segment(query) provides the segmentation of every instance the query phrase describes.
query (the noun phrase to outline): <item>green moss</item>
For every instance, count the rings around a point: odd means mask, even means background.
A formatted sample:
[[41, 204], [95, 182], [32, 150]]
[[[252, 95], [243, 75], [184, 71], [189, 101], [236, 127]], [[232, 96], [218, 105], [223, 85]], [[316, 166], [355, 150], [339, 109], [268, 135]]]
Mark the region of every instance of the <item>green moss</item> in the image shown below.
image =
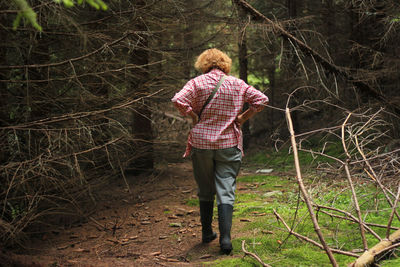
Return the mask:
[[[292, 150], [290, 146], [285, 146], [278, 151], [272, 150], [263, 151], [252, 154], [244, 158], [244, 163], [250, 166], [254, 166], [261, 165], [265, 167], [271, 168], [277, 171], [286, 171], [294, 169], [294, 160]], [[324, 140], [314, 139], [306, 142], [302, 142], [302, 148], [306, 150], [312, 150], [316, 152], [321, 152], [340, 159], [344, 159], [344, 155], [342, 146], [340, 142], [327, 142]], [[303, 151], [299, 151], [299, 159], [301, 167], [313, 167], [320, 163], [331, 163], [336, 161], [333, 159], [316, 154]]]
[[396, 258], [398, 259], [393, 259], [382, 261], [380, 265], [378, 266], [385, 267], [400, 267], [400, 258]]
[[237, 204], [245, 202], [248, 204], [250, 201], [254, 201], [255, 200], [260, 199], [260, 195], [256, 194], [236, 194], [236, 198], [235, 203]]
[[206, 265], [218, 267], [224, 267], [228, 266], [233, 267], [256, 267], [260, 266], [258, 262], [255, 260], [248, 257], [249, 258], [240, 258], [228, 257], [226, 258], [217, 260], [211, 263], [206, 264]]
[[195, 206], [199, 206], [199, 202], [198, 198], [191, 198], [186, 200], [186, 205], [194, 207]]
[[[233, 225], [234, 233], [238, 238], [233, 239], [233, 256], [228, 257], [224, 256], [215, 261], [206, 263], [211, 266], [260, 266], [252, 257], [241, 257], [243, 253], [241, 247], [242, 241], [246, 240], [246, 249], [255, 253], [265, 262], [273, 266], [331, 266], [329, 259], [324, 251], [289, 234], [275, 217], [272, 210], [276, 210], [289, 226], [295, 226], [295, 231], [314, 240], [319, 242], [307, 208], [304, 202], [298, 203], [298, 185], [294, 181], [274, 175], [253, 175], [238, 178], [238, 184], [246, 189], [237, 191]], [[316, 210], [320, 227], [324, 237], [329, 246], [348, 251], [362, 248], [359, 226], [346, 220], [332, 217]], [[345, 180], [334, 183], [315, 177], [304, 177], [309, 192], [313, 197], [315, 203], [327, 206], [331, 206], [350, 212], [355, 215], [351, 193]], [[365, 221], [386, 225], [391, 211], [382, 193], [374, 186], [367, 184], [356, 184], [355, 187]], [[342, 255], [334, 254], [339, 266], [346, 266], [355, 258]], [[382, 262], [382, 266], [400, 266], [400, 259], [393, 259]], [[371, 247], [379, 241], [372, 234], [366, 233], [367, 243]], [[374, 231], [384, 238], [386, 229], [373, 227]], [[279, 191], [280, 194], [274, 194], [268, 197], [264, 197], [267, 192]], [[330, 211], [330, 213], [344, 216], [340, 212]], [[398, 227], [400, 223], [394, 220], [393, 224]], [[294, 211], [298, 208], [296, 218]]]
[[[324, 252], [312, 246], [295, 240], [288, 243], [293, 246], [289, 249], [280, 247], [277, 237], [270, 237], [256, 238], [251, 237], [232, 240], [234, 248], [233, 255], [242, 255], [243, 253], [241, 249], [242, 241], [245, 240], [246, 248], [249, 251], [255, 253], [265, 262], [273, 266], [291, 267], [294, 266], [331, 266], [329, 259]], [[261, 266], [251, 257], [245, 257], [241, 258], [231, 257], [220, 259], [209, 264], [212, 266]], [[345, 266], [352, 260], [345, 256], [334, 255], [340, 266]]]
[[[318, 237], [314, 229], [307, 207], [303, 201], [299, 201], [299, 191], [297, 182], [294, 176], [264, 175], [253, 174], [238, 177], [237, 182], [240, 190], [237, 190], [234, 211], [234, 229], [236, 237], [233, 241], [234, 249], [233, 256], [220, 258], [206, 264], [212, 266], [260, 266], [252, 257], [238, 257], [244, 255], [241, 248], [242, 240], [246, 241], [246, 248], [250, 251], [255, 253], [265, 262], [273, 266], [331, 266], [329, 259], [324, 251], [289, 234], [285, 229], [282, 223], [277, 221], [272, 210], [276, 210], [289, 226], [295, 227], [295, 231], [318, 242]], [[307, 166], [313, 167], [319, 162], [329, 162], [329, 159], [300, 151], [300, 163], [304, 172], [303, 178], [309, 193], [316, 204], [334, 207], [351, 213], [356, 216], [352, 195], [346, 179], [326, 179], [321, 175], [307, 171]], [[327, 244], [331, 247], [349, 251], [362, 248], [359, 226], [346, 220], [332, 217], [315, 209], [319, 225]], [[355, 188], [364, 219], [368, 222], [386, 225], [390, 215], [391, 209], [381, 191], [366, 180], [359, 184], [355, 183]], [[249, 156], [244, 164], [248, 169], [271, 168], [275, 171], [289, 171], [294, 174], [293, 156], [286, 152], [260, 152]], [[342, 151], [340, 144], [330, 143], [325, 147], [325, 151], [332, 156], [340, 158]], [[355, 258], [342, 255], [334, 254], [339, 266], [346, 266]], [[400, 259], [393, 259], [382, 262], [382, 266], [400, 266]], [[367, 232], [366, 236], [369, 247], [375, 245], [378, 241], [373, 235]], [[373, 227], [374, 231], [384, 238], [386, 229]], [[326, 210], [333, 215], [346, 216], [339, 212]], [[393, 226], [400, 227], [398, 220], [393, 220]], [[191, 205], [198, 205], [194, 200], [190, 200]]]
[[284, 179], [286, 178], [280, 176], [266, 175], [250, 175], [246, 176], [242, 176], [238, 177], [237, 181], [240, 182], [260, 183], [264, 183], [262, 184], [265, 185], [272, 187], [277, 186], [277, 185], [282, 186], [282, 183], [287, 183], [287, 179]]

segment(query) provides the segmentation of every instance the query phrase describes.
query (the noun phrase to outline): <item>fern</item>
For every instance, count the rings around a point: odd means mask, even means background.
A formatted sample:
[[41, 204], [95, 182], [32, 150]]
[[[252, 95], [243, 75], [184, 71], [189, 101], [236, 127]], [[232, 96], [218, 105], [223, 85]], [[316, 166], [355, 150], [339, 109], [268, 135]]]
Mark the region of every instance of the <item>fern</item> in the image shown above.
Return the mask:
[[[25, 19], [29, 23], [37, 30], [42, 31], [42, 27], [39, 24], [37, 20], [37, 15], [30, 6], [26, 0], [13, 0], [16, 5], [20, 11], [18, 12], [17, 16], [13, 22], [13, 29], [15, 30], [20, 26], [21, 19]], [[77, 5], [83, 5], [85, 2], [96, 9], [107, 10], [108, 6], [101, 0], [77, 0]], [[63, 3], [64, 6], [68, 8], [75, 6], [75, 0], [53, 0], [54, 2], [59, 4]]]
[[33, 27], [40, 31], [42, 31], [42, 27], [38, 24], [37, 19], [37, 15], [32, 9], [29, 5], [26, 0], [14, 0], [14, 2], [18, 7], [20, 11], [18, 13], [16, 18], [13, 23], [13, 29], [16, 30], [20, 24], [21, 18], [25, 18]]

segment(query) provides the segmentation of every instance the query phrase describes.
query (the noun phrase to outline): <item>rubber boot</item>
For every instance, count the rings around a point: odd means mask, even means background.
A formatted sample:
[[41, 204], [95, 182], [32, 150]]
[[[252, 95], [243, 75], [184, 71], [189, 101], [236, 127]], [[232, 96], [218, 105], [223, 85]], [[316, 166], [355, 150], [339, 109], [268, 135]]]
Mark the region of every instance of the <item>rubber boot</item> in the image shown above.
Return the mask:
[[218, 205], [218, 219], [219, 223], [220, 239], [220, 245], [221, 251], [222, 253], [227, 255], [231, 253], [232, 249], [231, 236], [232, 216], [233, 212], [233, 206], [229, 204], [222, 204]]
[[212, 224], [213, 210], [214, 202], [212, 201], [200, 201], [200, 213], [202, 228], [202, 242], [204, 243], [208, 243], [216, 239], [217, 235], [216, 233], [212, 231]]

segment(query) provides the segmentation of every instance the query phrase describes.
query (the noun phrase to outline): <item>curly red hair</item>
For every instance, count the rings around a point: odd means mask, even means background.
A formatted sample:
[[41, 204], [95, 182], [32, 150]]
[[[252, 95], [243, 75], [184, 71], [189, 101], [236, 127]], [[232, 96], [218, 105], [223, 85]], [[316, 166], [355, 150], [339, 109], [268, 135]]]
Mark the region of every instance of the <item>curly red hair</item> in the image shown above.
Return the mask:
[[208, 49], [201, 53], [197, 59], [195, 63], [195, 68], [200, 71], [204, 73], [206, 73], [213, 69], [213, 68], [217, 68], [224, 72], [225, 74], [229, 74], [231, 67], [232, 61], [230, 57], [228, 56], [223, 52], [218, 49], [214, 48], [210, 49]]

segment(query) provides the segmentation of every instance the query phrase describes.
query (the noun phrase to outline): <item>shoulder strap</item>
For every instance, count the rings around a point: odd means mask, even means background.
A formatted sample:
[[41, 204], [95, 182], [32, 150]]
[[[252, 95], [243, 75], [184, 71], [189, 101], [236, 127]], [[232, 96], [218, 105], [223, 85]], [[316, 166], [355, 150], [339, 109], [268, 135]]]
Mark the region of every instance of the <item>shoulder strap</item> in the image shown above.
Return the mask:
[[226, 77], [227, 76], [223, 75], [212, 92], [208, 98], [200, 111], [198, 115], [198, 116], [200, 120], [201, 115], [205, 108], [207, 106], [214, 96], [225, 79]]

